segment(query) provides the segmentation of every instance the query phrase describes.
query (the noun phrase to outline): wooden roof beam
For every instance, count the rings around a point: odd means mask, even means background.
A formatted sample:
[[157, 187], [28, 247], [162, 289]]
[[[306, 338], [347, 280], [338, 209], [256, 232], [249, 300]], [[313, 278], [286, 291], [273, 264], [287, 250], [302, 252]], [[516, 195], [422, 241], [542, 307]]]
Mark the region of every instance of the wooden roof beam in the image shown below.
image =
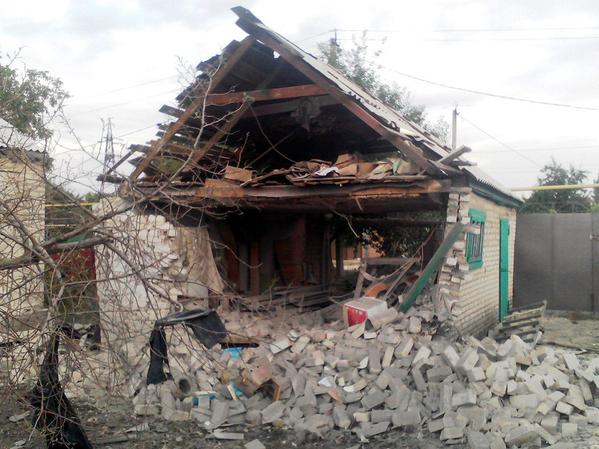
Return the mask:
[[317, 84], [302, 85], [249, 91], [239, 92], [234, 92], [219, 94], [212, 94], [208, 95], [206, 103], [208, 105], [222, 106], [226, 105], [242, 103], [245, 98], [251, 98], [254, 102], [279, 100], [305, 97], [326, 95], [328, 92]]
[[[135, 180], [144, 170], [150, 163], [153, 158], [157, 156], [165, 145], [193, 115], [204, 103], [206, 99], [204, 94], [209, 92], [205, 92], [206, 87], [204, 86], [199, 89], [195, 98], [191, 103], [172, 125], [169, 129], [150, 150], [146, 157], [135, 169], [130, 176], [130, 180]], [[231, 70], [247, 51], [256, 41], [253, 37], [249, 36], [244, 39], [236, 50], [231, 54], [220, 68], [213, 75], [207, 90], [215, 88]]]
[[388, 128], [337, 87], [331, 83], [320, 73], [307, 64], [299, 54], [290, 51], [275, 39], [250, 22], [240, 19], [236, 23], [242, 29], [278, 53], [287, 62], [313, 82], [319, 85], [367, 125], [381, 136], [390, 142], [409, 159], [426, 172], [430, 174], [442, 174], [441, 170], [425, 157], [421, 149], [403, 139], [399, 134]]

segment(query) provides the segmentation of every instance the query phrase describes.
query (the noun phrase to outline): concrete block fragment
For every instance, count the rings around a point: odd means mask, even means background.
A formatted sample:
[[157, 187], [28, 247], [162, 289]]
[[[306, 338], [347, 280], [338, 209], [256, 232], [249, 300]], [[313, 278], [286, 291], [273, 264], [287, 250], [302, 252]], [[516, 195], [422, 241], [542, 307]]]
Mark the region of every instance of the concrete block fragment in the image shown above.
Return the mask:
[[472, 389], [468, 388], [467, 389], [453, 394], [451, 401], [451, 406], [455, 408], [462, 406], [469, 405], [476, 405], [476, 398], [477, 400], [476, 394]]
[[536, 409], [539, 404], [536, 394], [524, 394], [522, 395], [517, 395], [511, 396], [510, 401], [510, 405], [515, 408], [520, 409]]
[[538, 434], [532, 424], [525, 423], [521, 425], [509, 430], [505, 436], [505, 442], [507, 446], [521, 446], [526, 445], [532, 442], [538, 438]]
[[[248, 423], [253, 426], [258, 426], [262, 424], [262, 415], [260, 410], [248, 410], [245, 418]], [[294, 410], [300, 411], [299, 408], [295, 408]], [[195, 409], [191, 411], [193, 412]], [[303, 417], [303, 412], [302, 415]]]
[[468, 429], [466, 433], [467, 440], [469, 449], [490, 449], [490, 442], [488, 436], [479, 431], [475, 430]]
[[479, 359], [479, 355], [476, 350], [472, 348], [468, 348], [462, 355], [458, 361], [455, 368], [457, 372], [461, 373], [462, 375], [467, 376], [468, 371], [472, 370], [478, 361]]
[[310, 341], [310, 337], [306, 336], [300, 336], [291, 347], [291, 352], [295, 354], [299, 354], [302, 353]]
[[566, 422], [561, 424], [561, 433], [562, 437], [568, 437], [576, 435], [578, 432], [578, 425], [575, 423]]
[[288, 338], [284, 338], [276, 341], [271, 344], [270, 345], [270, 350], [273, 354], [277, 354], [283, 351], [291, 346], [291, 342]]
[[362, 390], [368, 386], [368, 381], [364, 378], [360, 378], [357, 382], [352, 385], [348, 385], [344, 387], [343, 388], [344, 391], [349, 393], [353, 393], [358, 392]]
[[363, 406], [366, 410], [371, 410], [371, 409], [380, 405], [384, 403], [386, 397], [384, 393], [377, 389], [375, 389], [370, 391], [362, 398], [361, 402]]
[[443, 419], [439, 417], [439, 419], [430, 420], [428, 423], [428, 428], [429, 432], [433, 433], [442, 431], [444, 427]]
[[543, 441], [545, 441], [547, 444], [552, 445], [556, 443], [558, 439], [544, 428], [538, 424], [535, 423], [534, 426], [535, 431]]
[[584, 413], [588, 423], [594, 425], [599, 425], [599, 409], [594, 407], [587, 407]]
[[423, 366], [415, 366], [412, 370], [412, 377], [417, 390], [420, 391], [425, 391], [426, 389], [427, 384], [422, 373]]
[[559, 401], [556, 406], [556, 411], [559, 413], [566, 415], [571, 415], [574, 411], [574, 407], [571, 405], [562, 401]]
[[370, 421], [370, 412], [354, 412], [353, 414], [354, 420], [358, 423], [366, 423]]
[[391, 422], [393, 413], [395, 413], [391, 410], [372, 410], [370, 414], [370, 422], [374, 423], [387, 422]]
[[540, 424], [543, 428], [549, 432], [554, 433], [556, 433], [558, 429], [559, 417], [559, 415], [555, 413], [551, 413], [543, 417]]
[[262, 412], [262, 421], [264, 424], [271, 423], [281, 418], [284, 412], [285, 408], [285, 404], [280, 401], [275, 401], [265, 408]]
[[469, 381], [470, 382], [474, 383], [475, 382], [480, 382], [485, 380], [486, 378], [485, 372], [483, 368], [481, 367], [476, 366], [467, 372], [467, 377]]
[[431, 351], [429, 347], [424, 345], [418, 349], [418, 350], [412, 361], [412, 366], [415, 366], [421, 363], [427, 359], [431, 355]]
[[381, 356], [378, 347], [374, 346], [368, 349], [368, 366], [370, 374], [376, 374], [380, 373], [382, 369], [381, 366]]
[[458, 363], [460, 359], [460, 358], [453, 346], [449, 345], [442, 351], [441, 355], [442, 357], [445, 361], [447, 363], [454, 369]]
[[489, 441], [490, 444], [489, 449], [507, 449], [505, 443], [503, 439], [499, 434], [495, 433], [488, 433]]
[[407, 357], [412, 349], [414, 345], [414, 341], [412, 337], [408, 335], [404, 338], [403, 338], [399, 345], [395, 348], [395, 356], [399, 358], [400, 357]]
[[445, 384], [441, 386], [440, 399], [440, 411], [444, 412], [448, 412], [451, 408], [452, 399], [453, 395], [453, 390], [451, 384]]
[[405, 411], [398, 411], [392, 414], [392, 420], [394, 427], [418, 427], [421, 421], [421, 417], [420, 413], [418, 409], [409, 409]]
[[468, 420], [468, 425], [470, 429], [478, 431], [483, 429], [487, 422], [488, 414], [487, 410], [484, 408], [476, 406], [467, 406], [465, 407], [460, 407], [457, 411], [458, 417], [466, 417]]
[[442, 431], [440, 437], [441, 441], [447, 440], [451, 440], [461, 438], [463, 438], [464, 434], [464, 429], [460, 427], [456, 427], [454, 426], [452, 427], [445, 427]]
[[346, 410], [346, 406], [338, 405], [333, 408], [333, 414], [332, 414], [334, 422], [336, 426], [342, 429], [348, 429], [351, 425], [351, 419]]
[[136, 404], [134, 407], [134, 414], [138, 416], [156, 416], [160, 414], [160, 408], [158, 405], [152, 404]]
[[426, 371], [426, 375], [429, 382], [440, 382], [447, 377], [453, 373], [451, 367], [445, 365], [436, 368], [432, 368]]
[[266, 447], [262, 443], [260, 440], [256, 439], [253, 440], [245, 444], [244, 447], [246, 449], [266, 449]]
[[380, 373], [375, 381], [375, 385], [382, 390], [386, 390], [389, 385], [392, 379], [388, 372], [384, 371]]
[[491, 387], [491, 392], [495, 395], [499, 397], [504, 397], [507, 391], [507, 383], [506, 381], [497, 379], [493, 383]]
[[391, 422], [382, 422], [377, 424], [363, 423], [360, 428], [355, 430], [357, 434], [367, 438], [386, 432]]
[[504, 359], [510, 355], [513, 352], [514, 348], [515, 350], [513, 341], [508, 339], [505, 342], [498, 346], [497, 351], [497, 357], [501, 359]]
[[571, 405], [580, 411], [584, 411], [586, 407], [583, 395], [581, 390], [578, 385], [573, 384], [570, 387], [566, 396], [562, 401], [567, 403]]
[[229, 416], [229, 410], [230, 406], [228, 401], [216, 400], [212, 402], [212, 412], [210, 420], [210, 428], [217, 428], [225, 422]]
[[218, 439], [221, 440], [242, 440], [244, 439], [244, 435], [243, 433], [231, 432], [226, 432], [219, 429], [216, 429], [212, 434], [213, 437]]
[[386, 346], [382, 362], [382, 368], [384, 369], [390, 367], [393, 360], [393, 357], [395, 348], [392, 346]]
[[581, 393], [585, 403], [587, 404], [591, 404], [593, 400], [593, 396], [591, 387], [590, 383], [586, 380], [584, 379], [580, 379], [578, 383]]
[[420, 318], [415, 316], [411, 316], [409, 319], [408, 332], [412, 334], [418, 334], [420, 333], [422, 329], [421, 320]]
[[568, 352], [563, 352], [562, 355], [564, 362], [566, 366], [569, 370], [573, 371], [579, 368], [580, 367], [580, 363], [576, 355], [572, 353]]

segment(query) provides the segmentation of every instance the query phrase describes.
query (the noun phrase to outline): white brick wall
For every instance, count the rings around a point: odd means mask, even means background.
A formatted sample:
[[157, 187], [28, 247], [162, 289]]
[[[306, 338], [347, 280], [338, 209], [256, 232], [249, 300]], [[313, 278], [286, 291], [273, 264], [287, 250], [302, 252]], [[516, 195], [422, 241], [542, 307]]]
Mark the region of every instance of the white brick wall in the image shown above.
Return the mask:
[[453, 301], [452, 315], [455, 327], [463, 335], [471, 334], [476, 335], [483, 334], [499, 320], [499, 219], [508, 218], [510, 222], [509, 249], [509, 274], [508, 293], [510, 304], [513, 296], [514, 244], [516, 233], [516, 209], [504, 207], [473, 193], [464, 192], [454, 193], [450, 197], [448, 208], [448, 233], [453, 220], [463, 220], [468, 221], [468, 210], [472, 208], [485, 211], [487, 215], [484, 232], [483, 263], [482, 267], [465, 272], [459, 268], [467, 265], [464, 251], [459, 248], [454, 250], [448, 257], [457, 259], [457, 264], [445, 264], [442, 268], [439, 278], [439, 283], [445, 287]]
[[469, 207], [487, 212], [484, 233], [483, 264], [481, 268], [471, 270], [458, 284], [456, 300], [452, 311], [454, 324], [461, 334], [472, 334], [477, 335], [485, 332], [493, 325], [498, 322], [499, 304], [499, 265], [500, 235], [499, 222], [501, 218], [508, 218], [510, 222], [509, 249], [509, 275], [508, 294], [511, 305], [513, 290], [514, 247], [516, 227], [516, 209], [501, 206], [473, 193], [469, 193], [467, 202], [460, 202], [459, 213], [460, 217], [467, 217]]

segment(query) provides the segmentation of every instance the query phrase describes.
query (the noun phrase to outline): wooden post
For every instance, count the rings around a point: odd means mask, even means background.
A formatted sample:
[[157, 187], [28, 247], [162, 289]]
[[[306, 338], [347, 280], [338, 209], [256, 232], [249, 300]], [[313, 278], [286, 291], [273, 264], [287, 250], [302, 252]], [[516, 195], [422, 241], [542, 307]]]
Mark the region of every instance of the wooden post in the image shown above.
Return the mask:
[[341, 236], [338, 234], [335, 240], [336, 264], [337, 277], [342, 277], [344, 273], [344, 263], [345, 243]]

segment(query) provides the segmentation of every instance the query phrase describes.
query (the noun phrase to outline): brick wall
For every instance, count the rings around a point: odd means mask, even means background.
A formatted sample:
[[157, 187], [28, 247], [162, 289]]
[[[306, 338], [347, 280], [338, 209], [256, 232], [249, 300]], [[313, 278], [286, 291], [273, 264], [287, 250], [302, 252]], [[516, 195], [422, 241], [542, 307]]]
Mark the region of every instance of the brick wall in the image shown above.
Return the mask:
[[448, 206], [448, 222], [461, 221], [465, 224], [469, 223], [468, 210], [472, 208], [487, 212], [484, 231], [483, 262], [482, 267], [470, 270], [465, 257], [465, 233], [461, 240], [457, 242], [451, 255], [447, 258], [440, 275], [439, 283], [443, 285], [453, 305], [452, 310], [453, 323], [460, 334], [483, 334], [498, 321], [499, 307], [499, 264], [500, 236], [499, 222], [501, 218], [508, 218], [510, 222], [509, 249], [509, 273], [508, 296], [511, 305], [513, 294], [514, 247], [516, 227], [516, 209], [505, 207], [461, 188], [461, 192], [452, 193]]

